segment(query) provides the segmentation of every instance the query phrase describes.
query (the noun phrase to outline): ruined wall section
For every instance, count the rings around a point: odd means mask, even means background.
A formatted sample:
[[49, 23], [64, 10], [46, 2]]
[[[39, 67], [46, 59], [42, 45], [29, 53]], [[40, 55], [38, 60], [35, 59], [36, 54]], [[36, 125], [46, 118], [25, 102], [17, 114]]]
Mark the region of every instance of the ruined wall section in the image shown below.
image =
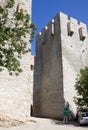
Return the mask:
[[80, 22], [77, 20], [73, 18], [69, 17], [66, 15], [62, 13], [60, 13], [61, 35], [62, 54], [63, 76], [63, 82], [64, 94], [65, 102], [68, 102], [70, 106], [70, 108], [72, 112], [76, 112], [76, 107], [73, 101], [73, 98], [76, 94], [74, 86], [75, 84], [75, 80], [77, 76], [78, 73], [79, 75], [80, 68], [82, 68], [87, 65], [88, 65], [88, 43], [87, 28], [85, 24]]
[[37, 37], [37, 43], [36, 52], [35, 65], [34, 82], [34, 101], [33, 105], [34, 109], [34, 115], [37, 116], [52, 118], [62, 118], [63, 114], [64, 105], [63, 92], [63, 80], [62, 63], [62, 58], [61, 45], [60, 28], [60, 22], [59, 15], [57, 15], [42, 31]]
[[[30, 112], [31, 114], [30, 108], [31, 110], [30, 106], [32, 102], [32, 89], [33, 79], [32, 81], [33, 77], [33, 71], [31, 71], [30, 66], [31, 61], [30, 56], [31, 58], [31, 52], [23, 56], [21, 60], [21, 64], [23, 71], [19, 76], [10, 76], [7, 71], [8, 70], [6, 70], [2, 72], [0, 72], [0, 114], [12, 116], [17, 117], [22, 119], [22, 117], [25, 118], [30, 117]], [[31, 7], [32, 1], [30, 0], [15, 0], [15, 7], [14, 5], [13, 9], [16, 10], [18, 5], [19, 4], [24, 6], [24, 10], [26, 10], [30, 15], [31, 17]], [[25, 39], [28, 43], [28, 48], [29, 46], [29, 36], [28, 34], [27, 39]], [[9, 10], [10, 12], [14, 10]], [[6, 0], [2, 1], [5, 2], [5, 1]]]

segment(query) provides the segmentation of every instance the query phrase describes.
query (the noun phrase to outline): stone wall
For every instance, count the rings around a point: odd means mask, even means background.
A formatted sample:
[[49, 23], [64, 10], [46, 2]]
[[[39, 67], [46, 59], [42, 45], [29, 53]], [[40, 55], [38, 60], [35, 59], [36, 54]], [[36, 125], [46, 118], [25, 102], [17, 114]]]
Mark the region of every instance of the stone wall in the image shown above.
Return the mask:
[[[64, 106], [63, 88], [63, 80], [62, 59], [61, 44], [60, 27], [60, 20], [58, 16], [56, 16], [55, 19], [54, 28], [52, 27], [53, 21], [50, 22], [47, 27], [45, 27], [42, 31], [37, 37], [36, 55], [35, 59], [34, 84], [34, 92], [33, 90], [34, 97], [33, 101], [34, 101], [33, 105], [34, 111], [34, 116], [46, 117], [53, 118], [62, 118]], [[54, 33], [52, 32], [55, 31]]]
[[[69, 106], [71, 111], [75, 114], [76, 112], [76, 107], [74, 102], [73, 101], [73, 97], [76, 95], [74, 86], [75, 84], [76, 79], [78, 74], [79, 74], [80, 68], [82, 68], [88, 65], [88, 43], [87, 45], [88, 39], [87, 28], [85, 24], [71, 17], [69, 17], [65, 14], [61, 13], [58, 15], [60, 15], [61, 31], [61, 39], [62, 53], [63, 69], [63, 82], [64, 94], [65, 102], [68, 102], [70, 106]], [[73, 31], [73, 34], [69, 33], [69, 28], [68, 24], [70, 23], [73, 25], [71, 26], [70, 27], [70, 31]], [[82, 33], [80, 33], [80, 29], [82, 28], [85, 30], [81, 30], [84, 32]], [[81, 39], [82, 36], [84, 36], [84, 39]]]
[[56, 15], [56, 16], [38, 35], [36, 39], [36, 49], [35, 66], [34, 77], [33, 106], [34, 116], [46, 117], [55, 118], [59, 119], [63, 117], [63, 110], [65, 106], [69, 104], [69, 108], [74, 115], [76, 112], [76, 107], [73, 101], [73, 98], [76, 94], [74, 86], [76, 77], [78, 73], [79, 75], [80, 68], [84, 67], [84, 66], [88, 65], [88, 50], [87, 52], [88, 47], [87, 42], [88, 42], [87, 33], [87, 29], [85, 24], [77, 21], [76, 19], [68, 17], [68, 16], [62, 13], [60, 13]]
[[[12, 116], [24, 118], [26, 117], [30, 117], [31, 110], [32, 96], [33, 77], [33, 72], [30, 68], [31, 60], [30, 62], [31, 53], [27, 53], [29, 54], [24, 55], [21, 60], [21, 64], [23, 71], [19, 76], [11, 76], [9, 75], [7, 70], [5, 70], [2, 72], [0, 72], [0, 114], [2, 114]], [[18, 4], [20, 3], [24, 5], [24, 10], [28, 10], [27, 11], [30, 15], [31, 17], [31, 7], [32, 1], [30, 0], [15, 0], [15, 5], [13, 9], [17, 10], [16, 9]], [[28, 41], [28, 47], [29, 45], [29, 35], [27, 40], [26, 38], [27, 43]]]

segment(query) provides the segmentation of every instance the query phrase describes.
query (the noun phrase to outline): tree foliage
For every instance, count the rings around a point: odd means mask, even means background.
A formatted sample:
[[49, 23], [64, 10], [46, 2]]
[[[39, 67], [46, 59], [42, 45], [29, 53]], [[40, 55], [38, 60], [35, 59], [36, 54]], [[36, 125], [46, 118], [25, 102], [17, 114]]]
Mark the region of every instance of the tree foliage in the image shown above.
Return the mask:
[[21, 10], [19, 11], [21, 12], [13, 11], [13, 12], [10, 17], [9, 12], [9, 11], [14, 5], [14, 0], [8, 0], [6, 4], [4, 6], [0, 6], [0, 71], [2, 71], [5, 67], [8, 70], [11, 75], [14, 73], [17, 75], [22, 71], [20, 64], [20, 58], [22, 58], [22, 55], [29, 52], [28, 43], [25, 39], [28, 39], [28, 36], [30, 36], [29, 43], [31, 43], [33, 38], [34, 38], [34, 33], [36, 29], [36, 26], [32, 23], [30, 23], [30, 18], [29, 14], [23, 12], [25, 11]]
[[85, 110], [83, 109], [88, 110], [88, 67], [84, 67], [86, 68], [80, 70], [80, 76], [79, 74], [76, 80], [75, 88], [77, 92], [77, 97], [74, 98], [74, 100], [78, 108], [78, 110]]

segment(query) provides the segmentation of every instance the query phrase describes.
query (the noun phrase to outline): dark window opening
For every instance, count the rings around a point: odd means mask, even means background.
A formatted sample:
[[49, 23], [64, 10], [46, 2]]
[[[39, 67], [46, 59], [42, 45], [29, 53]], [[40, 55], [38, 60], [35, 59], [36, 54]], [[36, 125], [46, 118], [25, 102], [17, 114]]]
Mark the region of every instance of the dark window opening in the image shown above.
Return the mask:
[[33, 70], [34, 70], [34, 66], [32, 65], [30, 65], [30, 69]]
[[43, 40], [42, 45], [45, 45], [45, 42]]

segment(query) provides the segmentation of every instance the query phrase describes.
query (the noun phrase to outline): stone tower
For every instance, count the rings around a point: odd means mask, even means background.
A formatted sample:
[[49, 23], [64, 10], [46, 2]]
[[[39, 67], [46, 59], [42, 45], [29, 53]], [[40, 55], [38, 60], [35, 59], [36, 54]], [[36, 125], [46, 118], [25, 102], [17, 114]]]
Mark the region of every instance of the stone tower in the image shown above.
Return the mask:
[[64, 107], [69, 107], [70, 111], [74, 114], [76, 113], [76, 107], [73, 101], [73, 97], [75, 96], [75, 87], [74, 89], [75, 80], [77, 76], [78, 73], [79, 75], [80, 68], [82, 68], [87, 65], [88, 65], [88, 42], [87, 29], [85, 24], [73, 18], [69, 17], [66, 14], [60, 13], [56, 15], [56, 17], [37, 35], [36, 46], [35, 69], [34, 74], [34, 83], [33, 110], [34, 116], [44, 117], [60, 119], [63, 117], [63, 111]]
[[[24, 55], [21, 60], [21, 64], [23, 71], [19, 76], [10, 76], [6, 70], [5, 70], [2, 72], [0, 72], [0, 114], [4, 115], [13, 116], [18, 118], [21, 117], [21, 119], [27, 117], [29, 118], [30, 116], [31, 110], [32, 98], [32, 94], [33, 72], [30, 67], [32, 63], [33, 59], [31, 56], [31, 52], [28, 52], [30, 53]], [[15, 0], [15, 4], [13, 8], [15, 10], [16, 10], [18, 6], [18, 9], [23, 8], [23, 10], [26, 10], [30, 15], [31, 17], [32, 0]], [[5, 0], [0, 0], [0, 4], [3, 4], [7, 1]], [[28, 41], [28, 47], [29, 45], [29, 35], [27, 40], [26, 38], [27, 43]]]

